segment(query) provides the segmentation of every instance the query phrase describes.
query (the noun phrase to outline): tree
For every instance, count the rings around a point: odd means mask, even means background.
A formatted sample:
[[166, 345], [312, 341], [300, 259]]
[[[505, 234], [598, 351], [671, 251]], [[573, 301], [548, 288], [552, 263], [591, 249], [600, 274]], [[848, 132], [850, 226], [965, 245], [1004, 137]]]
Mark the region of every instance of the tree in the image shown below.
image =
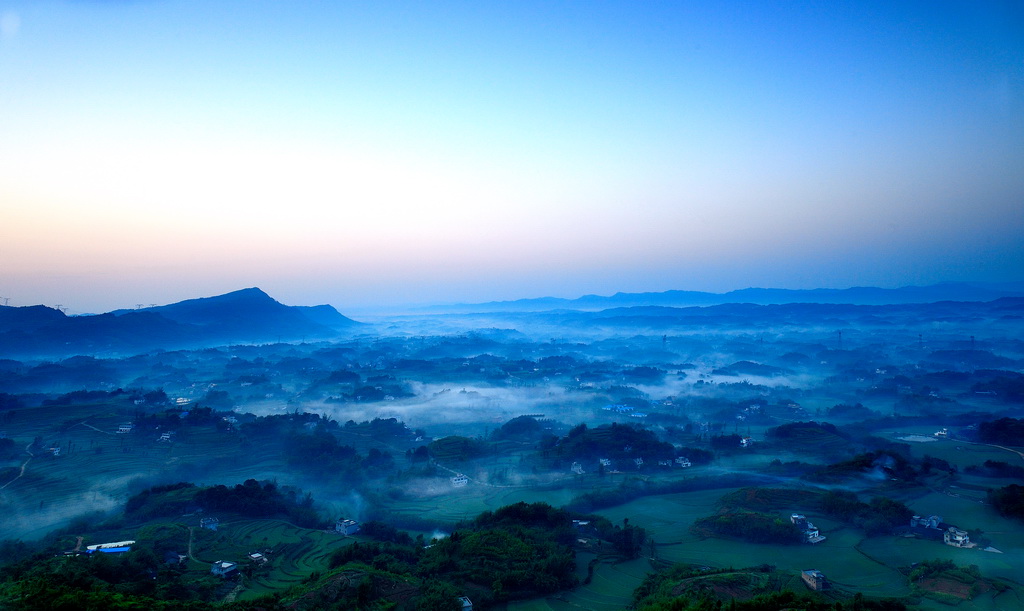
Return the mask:
[[458, 591], [452, 586], [440, 580], [432, 579], [424, 586], [418, 599], [415, 607], [417, 611], [461, 611], [462, 605], [458, 599], [459, 595]]

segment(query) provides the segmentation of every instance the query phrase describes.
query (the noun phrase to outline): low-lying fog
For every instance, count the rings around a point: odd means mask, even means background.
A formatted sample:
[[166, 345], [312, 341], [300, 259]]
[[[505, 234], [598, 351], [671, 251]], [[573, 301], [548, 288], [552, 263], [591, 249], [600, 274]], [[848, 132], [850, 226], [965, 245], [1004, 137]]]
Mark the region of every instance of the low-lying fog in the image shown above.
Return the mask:
[[[960, 319], [928, 314], [927, 305], [914, 310], [831, 310], [801, 319], [766, 308], [764, 319], [727, 312], [629, 309], [599, 313], [552, 312], [500, 315], [407, 316], [375, 322], [356, 337], [320, 343], [249, 345], [115, 357], [69, 356], [65, 359], [0, 362], [0, 430], [15, 441], [16, 450], [34, 442], [34, 455], [14, 450], [0, 460], [0, 524], [5, 532], [27, 537], [85, 511], [113, 511], [131, 491], [130, 481], [154, 483], [203, 474], [240, 478], [268, 476], [309, 488], [324, 506], [356, 511], [359, 492], [319, 485], [316, 478], [293, 473], [280, 463], [247, 465], [238, 456], [157, 458], [153, 439], [118, 438], [135, 463], [119, 466], [108, 452], [102, 460], [110, 476], [95, 476], [62, 496], [57, 484], [63, 459], [43, 456], [51, 444], [71, 443], [90, 426], [103, 433], [90, 443], [109, 443], [117, 422], [205, 405], [226, 416], [314, 413], [340, 425], [393, 418], [424, 434], [404, 446], [378, 445], [404, 462], [401, 452], [452, 434], [483, 439], [514, 418], [529, 414], [545, 421], [547, 435], [559, 436], [575, 425], [627, 424], [650, 429], [673, 445], [706, 447], [711, 436], [737, 434], [762, 442], [770, 428], [787, 422], [828, 421], [840, 426], [895, 414], [918, 417], [938, 426], [946, 415], [970, 413], [1013, 414], [1021, 407], [991, 388], [999, 376], [1020, 375], [1024, 354], [1022, 319], [1005, 309], [976, 310]], [[837, 457], [798, 457], [779, 449], [774, 454], [726, 455], [712, 466], [724, 473], [760, 469], [774, 458], [822, 463]], [[447, 474], [409, 475], [404, 494], [426, 498], [451, 492]], [[481, 483], [498, 474], [504, 486], [517, 486], [527, 474], [536, 485], [543, 476], [536, 464], [528, 474], [512, 464], [475, 473]], [[28, 481], [55, 488], [42, 500], [23, 488]], [[105, 409], [106, 394], [131, 408]], [[36, 410], [50, 421], [31, 421]], [[549, 482], [565, 477], [562, 465]], [[853, 411], [831, 410], [838, 405], [854, 406]], [[17, 471], [27, 462], [24, 481]]]

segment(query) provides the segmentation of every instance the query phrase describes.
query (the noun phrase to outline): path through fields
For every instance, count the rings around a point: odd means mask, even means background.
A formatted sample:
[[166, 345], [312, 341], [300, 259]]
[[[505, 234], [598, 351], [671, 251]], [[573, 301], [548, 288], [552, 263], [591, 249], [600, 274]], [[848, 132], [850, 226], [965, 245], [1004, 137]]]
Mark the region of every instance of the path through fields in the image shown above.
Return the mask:
[[90, 428], [98, 432], [103, 433], [108, 435], [112, 435], [113, 433], [106, 431], [100, 429], [84, 421], [83, 421], [76, 424]]
[[189, 558], [193, 561], [203, 564], [211, 564], [206, 562], [200, 561], [194, 557], [193, 552], [193, 543], [194, 527], [189, 527], [189, 536], [188, 549], [187, 553]]
[[27, 465], [32, 459], [35, 456], [30, 450], [32, 443], [26, 445], [25, 451], [31, 456], [21, 465], [20, 471], [18, 476], [13, 479], [2, 486], [0, 486], [0, 490], [4, 489], [19, 479], [24, 476]]
[[1000, 449], [1013, 453], [1017, 454], [1024, 461], [1024, 452], [1019, 451], [1014, 449], [998, 445], [978, 442], [966, 442], [975, 445], [983, 445]]
[[244, 588], [243, 584], [240, 583], [232, 589], [225, 597], [222, 602], [227, 603], [233, 602], [236, 600], [237, 596]]

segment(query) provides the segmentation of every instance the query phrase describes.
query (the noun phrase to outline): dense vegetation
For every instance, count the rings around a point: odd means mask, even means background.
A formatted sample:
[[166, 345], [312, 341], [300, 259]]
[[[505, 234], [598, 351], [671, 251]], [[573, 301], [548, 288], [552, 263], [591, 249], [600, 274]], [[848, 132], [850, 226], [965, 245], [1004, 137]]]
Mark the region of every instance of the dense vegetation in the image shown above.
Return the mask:
[[993, 490], [989, 490], [988, 495], [988, 501], [1001, 515], [1015, 518], [1020, 520], [1024, 520], [1024, 486], [1014, 484]]
[[849, 435], [842, 432], [834, 425], [826, 422], [796, 422], [780, 425], [769, 430], [767, 434], [771, 437], [780, 440], [804, 440], [808, 438], [817, 439], [825, 437], [834, 436], [844, 438], [849, 438]]
[[830, 418], [841, 418], [851, 420], [865, 420], [880, 417], [879, 413], [864, 406], [860, 402], [853, 404], [837, 404], [827, 410], [826, 413]]
[[543, 421], [533, 416], [525, 415], [513, 418], [491, 433], [491, 439], [495, 441], [507, 440], [516, 441], [536, 441], [545, 434], [545, 425], [550, 425], [552, 421]]
[[825, 493], [821, 496], [819, 508], [822, 513], [835, 518], [855, 525], [864, 530], [868, 536], [887, 534], [895, 527], [907, 525], [914, 512], [900, 502], [883, 497], [873, 497], [869, 503], [861, 502], [853, 492], [834, 490]]
[[788, 520], [782, 520], [780, 516], [751, 511], [728, 511], [699, 519], [693, 523], [692, 531], [699, 536], [714, 536], [738, 539], [753, 543], [792, 545], [801, 543], [804, 539], [801, 529]]
[[966, 599], [972, 599], [984, 590], [994, 589], [998, 592], [1006, 589], [1006, 585], [1000, 582], [983, 578], [978, 567], [974, 565], [963, 567], [958, 566], [949, 560], [935, 559], [920, 562], [911, 567], [907, 575], [914, 592], [947, 604], [955, 605]]
[[1015, 478], [1024, 480], [1024, 467], [1010, 464], [1004, 461], [999, 461], [987, 460], [981, 465], [970, 465], [963, 470], [967, 473], [984, 477], [1001, 478]]
[[615, 423], [591, 428], [584, 423], [571, 429], [564, 438], [552, 438], [541, 446], [544, 456], [553, 458], [558, 463], [577, 460], [606, 458], [616, 463], [624, 463], [639, 458], [649, 461], [673, 459], [676, 455], [672, 444], [660, 441], [652, 431], [643, 428]]
[[780, 510], [784, 508], [803, 507], [808, 509], [817, 507], [820, 501], [820, 492], [809, 490], [786, 488], [746, 487], [724, 495], [719, 499], [718, 503], [721, 508], [730, 510], [741, 509], [760, 511]]
[[[850, 608], [865, 611], [900, 611], [907, 608], [901, 601], [868, 599], [857, 593], [851, 598], [829, 598], [813, 593], [799, 593], [783, 588], [781, 577], [770, 564], [741, 569], [717, 569], [681, 564], [648, 575], [633, 594], [633, 608], [639, 611], [711, 611], [724, 608], [722, 602], [728, 602], [728, 608], [745, 611], [774, 611], [780, 609], [790, 609], [796, 611], [837, 611]], [[750, 599], [738, 600], [735, 596], [737, 592], [750, 593]]]
[[[425, 548], [388, 533], [385, 538], [398, 541], [359, 543], [339, 549], [332, 555], [330, 568], [337, 569], [359, 565], [411, 579], [430, 579], [446, 583], [455, 591], [474, 591], [474, 601], [500, 601], [527, 598], [574, 587], [576, 583], [574, 542], [579, 535], [571, 514], [543, 503], [519, 503], [491, 512], [486, 512]], [[611, 529], [612, 536], [626, 531], [622, 529]], [[644, 541], [640, 528], [639, 546]]]
[[987, 443], [1015, 446], [1024, 446], [1024, 419], [1009, 418], [1007, 417], [992, 421], [987, 421], [979, 424], [977, 433], [980, 441]]
[[[448, 608], [457, 593], [468, 593], [485, 606], [491, 602], [528, 598], [572, 588], [577, 584], [574, 544], [579, 536], [598, 537], [609, 544], [608, 551], [631, 557], [638, 555], [647, 537], [643, 529], [628, 525], [618, 526], [596, 516], [578, 516], [543, 503], [519, 503], [484, 513], [453, 531], [450, 535], [424, 547], [422, 536], [414, 538], [383, 523], [364, 523], [364, 532], [377, 540], [340, 547], [330, 558], [330, 573], [315, 576], [294, 591], [251, 604], [264, 609], [286, 608], [346, 609], [383, 604], [399, 590], [416, 601], [416, 608]], [[213, 575], [191, 573], [162, 559], [164, 552], [183, 549], [190, 537], [186, 528], [170, 523], [149, 525], [139, 530], [134, 548], [124, 554], [55, 555], [59, 542], [46, 551], [5, 566], [0, 573], [0, 607], [16, 609], [211, 609], [210, 601], [223, 596], [232, 585]], [[195, 503], [206, 503], [238, 513], [259, 511], [254, 505], [273, 505], [285, 497], [275, 485], [250, 480], [232, 488], [221, 486], [202, 488], [186, 483], [152, 488], [131, 499], [136, 513], [172, 495], [191, 494]], [[217, 605], [228, 610], [255, 608], [245, 604]], [[585, 532], [573, 520], [589, 517]], [[11, 557], [23, 552], [11, 549]]]
[[152, 487], [129, 498], [125, 507], [125, 516], [130, 519], [141, 520], [159, 517], [177, 517], [199, 509], [209, 512], [226, 512], [252, 518], [282, 518], [300, 526], [316, 528], [324, 526], [324, 522], [313, 508], [312, 496], [294, 487], [280, 486], [273, 482], [260, 482], [250, 479], [231, 487], [221, 485], [206, 487], [198, 487], [190, 483], [183, 483]]
[[224, 586], [221, 580], [209, 575], [197, 579], [187, 576], [182, 570], [164, 564], [151, 549], [141, 548], [121, 555], [100, 554], [64, 556], [43, 552], [21, 562], [0, 568], [0, 607], [14, 611], [59, 610], [103, 611], [108, 609], [205, 611], [213, 608], [235, 611], [259, 608], [253, 604], [213, 605], [207, 602]]
[[847, 460], [831, 464], [805, 476], [808, 480], [825, 483], [837, 483], [855, 477], [866, 477], [880, 481], [890, 480], [907, 482], [916, 480], [919, 473], [910, 460], [900, 453], [892, 451], [877, 451], [864, 453]]

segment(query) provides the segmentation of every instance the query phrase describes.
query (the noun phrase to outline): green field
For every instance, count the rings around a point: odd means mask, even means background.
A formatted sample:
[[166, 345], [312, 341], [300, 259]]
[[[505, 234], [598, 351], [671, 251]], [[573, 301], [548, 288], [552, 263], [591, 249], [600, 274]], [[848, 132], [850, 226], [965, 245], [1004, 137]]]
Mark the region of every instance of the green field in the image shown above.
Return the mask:
[[246, 564], [248, 554], [257, 551], [264, 552], [269, 561], [255, 570], [252, 577], [242, 577], [245, 588], [239, 596], [241, 600], [272, 592], [279, 592], [300, 582], [314, 572], [327, 570], [331, 553], [337, 548], [350, 544], [355, 540], [330, 532], [299, 528], [278, 520], [241, 520], [236, 522], [221, 523], [213, 543], [193, 552], [197, 559], [210, 563], [220, 560], [236, 561], [242, 565]]
[[[695, 520], [713, 514], [718, 499], [734, 488], [645, 497], [597, 512], [619, 525], [626, 519], [646, 529], [655, 542], [655, 560], [727, 568], [771, 564], [790, 576], [810, 567], [823, 571], [840, 589], [875, 596], [906, 596], [912, 592], [899, 568], [927, 559], [948, 558], [961, 565], [977, 564], [984, 576], [1019, 581], [1024, 570], [1024, 528], [1000, 517], [984, 503], [985, 489], [1010, 483], [961, 473], [964, 467], [990, 460], [1017, 461], [1021, 458], [1008, 450], [951, 440], [909, 444], [915, 457], [929, 455], [945, 459], [961, 470], [955, 482], [936, 478], [935, 489], [919, 488], [890, 491], [918, 513], [942, 515], [946, 521], [966, 529], [980, 529], [1002, 553], [958, 549], [929, 541], [885, 536], [866, 539], [858, 530], [815, 514], [813, 507], [779, 507], [780, 517], [792, 512], [806, 513], [828, 539], [820, 544], [782, 547], [722, 539], [698, 539], [689, 530]], [[132, 408], [115, 403], [25, 409], [6, 428], [22, 447], [38, 436], [46, 447], [61, 446], [60, 457], [43, 450], [3, 464], [7, 487], [0, 491], [0, 530], [8, 537], [35, 539], [87, 510], [115, 510], [122, 507], [136, 479], [190, 480], [200, 484], [238, 483], [247, 479], [278, 479], [282, 484], [297, 483], [279, 455], [279, 443], [268, 441], [243, 446], [238, 433], [222, 432], [211, 426], [186, 428], [170, 443], [158, 442], [152, 433], [116, 434], [119, 423], [131, 421]], [[472, 463], [444, 465], [468, 474], [472, 480], [465, 488], [452, 488], [447, 474], [409, 483], [404, 497], [386, 499], [389, 522], [415, 524], [427, 536], [430, 523], [445, 528], [483, 512], [521, 501], [564, 506], [582, 492], [613, 487], [638, 473], [576, 476], [566, 473], [552, 474], [547, 484], [509, 485], [492, 476], [503, 471], [514, 473], [523, 454], [515, 453]], [[332, 551], [354, 540], [322, 531], [298, 528], [277, 520], [226, 520], [217, 533], [198, 533], [189, 569], [201, 575], [216, 560], [245, 561], [249, 552], [266, 551], [270, 561], [243, 578], [242, 599], [295, 586], [311, 573], [325, 570]], [[644, 576], [654, 568], [648, 557], [625, 562], [582, 550], [577, 573], [584, 579], [593, 560], [592, 581], [571, 592], [507, 605], [515, 611], [587, 609], [602, 611], [624, 608]], [[756, 445], [751, 451], [728, 453], [713, 466], [659, 473], [659, 481], [687, 478], [724, 470], [762, 467], [775, 457], [791, 461], [801, 455], [758, 453]], [[313, 493], [335, 516], [361, 517], [348, 491]], [[1015, 608], [1015, 592], [994, 596], [990, 592], [960, 606], [964, 609]], [[403, 448], [392, 448], [364, 435], [345, 431], [346, 442], [362, 450], [375, 446], [392, 452], [398, 461]], [[911, 434], [930, 435], [936, 427], [910, 427], [882, 433], [890, 438]], [[25, 459], [29, 461], [22, 477], [14, 479]], [[113, 539], [132, 536], [127, 533], [109, 533]]]
[[[642, 582], [647, 573], [653, 570], [648, 559], [638, 559], [625, 562], [618, 562], [610, 560], [600, 561], [596, 564], [591, 583], [583, 585], [572, 591], [539, 599], [510, 603], [506, 606], [509, 611], [565, 611], [585, 609], [596, 611], [618, 611], [624, 609], [631, 603], [633, 590]], [[579, 562], [588, 562], [595, 557], [591, 554], [580, 555]]]
[[[131, 421], [133, 410], [127, 406], [114, 404], [90, 404], [22, 409], [16, 419], [7, 424], [7, 434], [23, 446], [38, 437], [44, 447], [7, 464], [18, 467], [27, 460], [23, 477], [1, 482], [0, 499], [0, 529], [9, 537], [33, 539], [44, 535], [73, 517], [87, 512], [114, 510], [127, 500], [130, 484], [136, 480], [187, 480], [201, 484], [236, 483], [255, 477], [261, 479], [288, 478], [285, 468], [274, 447], [242, 448], [237, 435], [218, 431], [211, 426], [186, 428], [177, 434], [171, 443], [157, 441], [158, 434], [135, 431], [125, 434], [116, 433], [119, 424]], [[61, 453], [56, 457], [46, 448], [61, 447]]]

